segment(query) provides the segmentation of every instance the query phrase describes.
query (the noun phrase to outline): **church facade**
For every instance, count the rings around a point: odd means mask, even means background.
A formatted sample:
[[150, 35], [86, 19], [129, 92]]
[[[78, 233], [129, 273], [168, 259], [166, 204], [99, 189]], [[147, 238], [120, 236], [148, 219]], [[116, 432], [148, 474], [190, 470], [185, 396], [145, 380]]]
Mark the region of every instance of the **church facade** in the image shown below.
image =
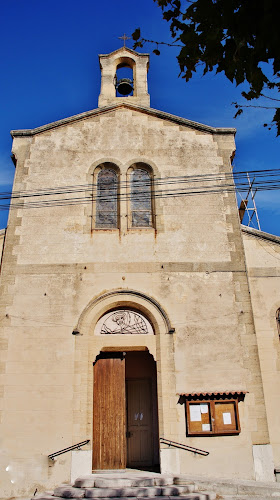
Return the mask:
[[[31, 130], [12, 131], [16, 169], [14, 191], [26, 194], [10, 212], [6, 233], [1, 236], [3, 244], [1, 275], [1, 372], [2, 402], [1, 419], [2, 455], [1, 480], [6, 498], [52, 487], [93, 470], [135, 468], [163, 472], [275, 481], [274, 469], [280, 466], [279, 417], [280, 411], [279, 378], [280, 238], [241, 226], [233, 186], [231, 161], [235, 150], [234, 129], [215, 128], [197, 123], [151, 108], [147, 86], [148, 56], [124, 47], [110, 54], [100, 56], [101, 90], [97, 109]], [[116, 70], [128, 66], [133, 73], [133, 82], [115, 80]], [[215, 179], [216, 190], [207, 193], [207, 181]], [[131, 85], [131, 95], [122, 95], [122, 84]], [[67, 448], [72, 449], [51, 459], [49, 455]]]

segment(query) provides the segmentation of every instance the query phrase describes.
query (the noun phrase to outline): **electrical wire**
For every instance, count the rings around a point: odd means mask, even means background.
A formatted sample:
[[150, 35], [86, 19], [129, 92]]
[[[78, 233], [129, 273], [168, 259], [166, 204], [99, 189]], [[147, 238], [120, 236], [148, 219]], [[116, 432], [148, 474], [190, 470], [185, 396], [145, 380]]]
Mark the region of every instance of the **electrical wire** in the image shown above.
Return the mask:
[[[38, 208], [56, 206], [65, 206], [90, 203], [97, 201], [101, 203], [111, 203], [120, 200], [124, 201], [133, 199], [133, 202], [142, 202], [150, 200], [151, 192], [154, 198], [170, 198], [208, 194], [217, 194], [227, 192], [245, 192], [249, 190], [247, 172], [238, 172], [234, 173], [214, 174], [201, 174], [189, 176], [174, 176], [162, 178], [156, 178], [152, 181], [134, 180], [132, 184], [127, 181], [106, 184], [99, 187], [95, 184], [88, 184], [33, 190], [6, 192], [0, 192], [0, 202], [8, 201], [0, 205], [0, 210], [17, 209]], [[249, 171], [255, 175], [252, 183], [255, 191], [270, 191], [280, 189], [280, 169], [269, 169], [258, 171]], [[121, 188], [131, 186], [132, 190]], [[116, 190], [119, 185], [121, 190]], [[82, 197], [77, 195], [82, 193]], [[41, 199], [46, 197], [50, 199]], [[29, 201], [30, 197], [34, 199]]]
[[[248, 177], [247, 179], [248, 172], [244, 171], [236, 172], [208, 174], [199, 174], [187, 176], [170, 176], [162, 178], [153, 178], [153, 185], [160, 185], [185, 182], [197, 182], [204, 181], [206, 182], [216, 180], [226, 180], [227, 178], [234, 179], [236, 183], [240, 179], [244, 178], [248, 186]], [[6, 192], [0, 192], [0, 197], [13, 198], [27, 196], [39, 196], [51, 194], [63, 194], [65, 191], [68, 192], [90, 189], [93, 187], [97, 187], [97, 183], [89, 183], [91, 184], [86, 184], [71, 186], [66, 186], [34, 190]], [[280, 169], [265, 169], [267, 170], [250, 171], [250, 174], [254, 175], [254, 178], [267, 177], [280, 177]], [[150, 186], [151, 180], [147, 181], [139, 180], [135, 180], [132, 182], [138, 186]], [[126, 180], [124, 181], [119, 181], [118, 186], [128, 186], [130, 182]]]

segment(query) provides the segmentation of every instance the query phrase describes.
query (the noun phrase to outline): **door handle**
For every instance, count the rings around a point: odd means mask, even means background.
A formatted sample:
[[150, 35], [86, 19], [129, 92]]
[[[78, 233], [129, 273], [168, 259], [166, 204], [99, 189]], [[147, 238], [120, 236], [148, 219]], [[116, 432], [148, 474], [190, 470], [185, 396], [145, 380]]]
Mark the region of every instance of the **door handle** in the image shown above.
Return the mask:
[[126, 432], [126, 437], [129, 438], [132, 436], [132, 433], [129, 431]]

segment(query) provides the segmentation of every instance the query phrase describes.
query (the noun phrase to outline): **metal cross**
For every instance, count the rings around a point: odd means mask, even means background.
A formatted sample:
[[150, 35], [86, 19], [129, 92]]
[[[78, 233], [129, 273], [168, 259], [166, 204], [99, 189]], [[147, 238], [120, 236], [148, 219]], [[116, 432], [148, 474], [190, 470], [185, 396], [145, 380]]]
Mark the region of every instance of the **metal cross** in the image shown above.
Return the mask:
[[124, 33], [125, 34], [120, 37], [118, 37], [118, 38], [123, 40], [124, 42], [124, 47], [126, 47], [126, 43], [125, 45], [126, 40], [131, 39], [131, 37], [129, 37]]

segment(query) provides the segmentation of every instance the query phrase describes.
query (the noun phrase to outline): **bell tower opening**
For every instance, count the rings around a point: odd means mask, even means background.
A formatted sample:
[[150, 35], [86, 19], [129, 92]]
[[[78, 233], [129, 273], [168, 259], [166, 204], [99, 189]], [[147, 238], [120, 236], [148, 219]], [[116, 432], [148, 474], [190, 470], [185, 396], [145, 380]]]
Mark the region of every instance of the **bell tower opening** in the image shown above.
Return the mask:
[[116, 97], [126, 96], [130, 96], [134, 95], [134, 85], [133, 87], [134, 82], [133, 67], [129, 62], [122, 62], [117, 65], [115, 78]]
[[107, 106], [121, 102], [127, 102], [146, 107], [150, 107], [150, 98], [147, 87], [147, 75], [149, 64], [149, 54], [142, 54], [126, 47], [123, 47], [111, 53], [99, 56], [101, 72], [101, 90], [98, 103], [99, 107]]

